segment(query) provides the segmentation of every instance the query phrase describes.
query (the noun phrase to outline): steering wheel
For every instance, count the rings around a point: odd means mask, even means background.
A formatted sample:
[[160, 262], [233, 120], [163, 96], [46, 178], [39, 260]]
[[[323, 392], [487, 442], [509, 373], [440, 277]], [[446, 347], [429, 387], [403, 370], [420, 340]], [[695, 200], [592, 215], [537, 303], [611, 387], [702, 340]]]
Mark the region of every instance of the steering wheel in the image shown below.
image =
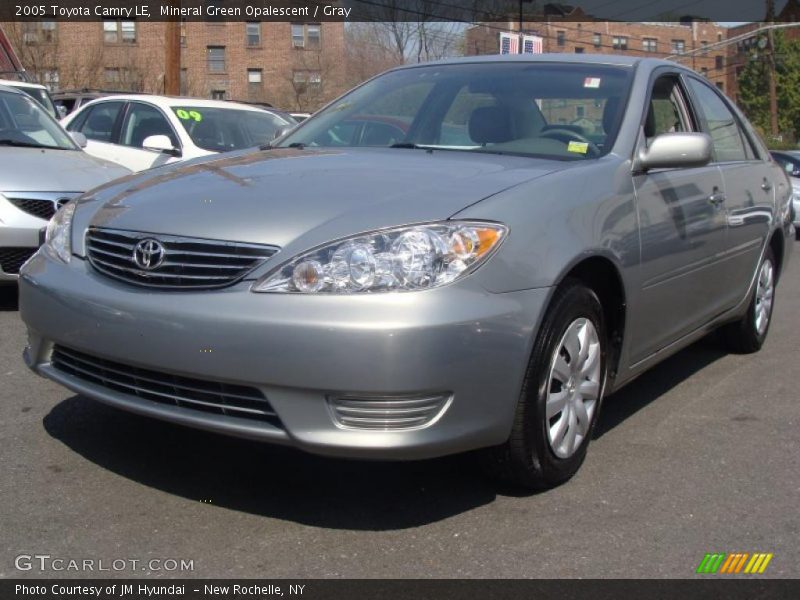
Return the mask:
[[594, 156], [598, 156], [602, 153], [597, 145], [584, 136], [571, 130], [559, 128], [552, 128], [539, 133], [539, 137], [551, 138], [564, 143], [567, 144], [572, 141], [579, 141], [587, 144], [588, 154]]

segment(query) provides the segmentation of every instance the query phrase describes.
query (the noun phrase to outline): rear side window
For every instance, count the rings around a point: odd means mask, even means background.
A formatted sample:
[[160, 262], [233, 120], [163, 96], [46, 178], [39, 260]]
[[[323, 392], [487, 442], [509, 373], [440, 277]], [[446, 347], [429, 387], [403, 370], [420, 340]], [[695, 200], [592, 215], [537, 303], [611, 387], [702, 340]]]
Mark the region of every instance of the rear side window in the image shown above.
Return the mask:
[[109, 143], [113, 141], [113, 129], [123, 105], [123, 102], [103, 102], [87, 109], [87, 113], [83, 119], [77, 120], [70, 124], [69, 130], [74, 131], [79, 131], [84, 134], [87, 138], [96, 141]]
[[693, 78], [689, 78], [689, 84], [705, 117], [708, 131], [712, 139], [715, 156], [718, 162], [744, 161], [748, 159], [748, 154], [745, 148], [744, 138], [735, 117], [715, 91], [708, 86]]

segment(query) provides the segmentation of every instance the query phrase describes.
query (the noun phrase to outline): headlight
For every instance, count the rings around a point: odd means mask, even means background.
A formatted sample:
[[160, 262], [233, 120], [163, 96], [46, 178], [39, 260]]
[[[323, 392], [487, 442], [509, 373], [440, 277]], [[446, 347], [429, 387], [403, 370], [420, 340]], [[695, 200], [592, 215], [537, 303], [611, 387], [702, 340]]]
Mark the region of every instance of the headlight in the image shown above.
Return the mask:
[[256, 292], [303, 293], [354, 293], [421, 290], [442, 286], [473, 270], [489, 256], [507, 234], [507, 227], [496, 223], [454, 221], [433, 224], [394, 228], [347, 238], [300, 255], [260, 280], [251, 289]]
[[69, 263], [71, 256], [71, 228], [72, 220], [76, 207], [76, 202], [69, 202], [59, 209], [49, 222], [47, 227], [44, 247], [53, 257], [57, 258], [66, 263]]

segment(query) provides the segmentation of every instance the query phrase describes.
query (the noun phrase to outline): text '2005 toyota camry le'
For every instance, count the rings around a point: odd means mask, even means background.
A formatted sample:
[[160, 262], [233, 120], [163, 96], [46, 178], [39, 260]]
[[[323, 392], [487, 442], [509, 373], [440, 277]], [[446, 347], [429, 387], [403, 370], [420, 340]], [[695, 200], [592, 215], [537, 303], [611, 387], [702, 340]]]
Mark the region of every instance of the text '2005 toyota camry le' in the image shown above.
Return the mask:
[[789, 206], [791, 186], [740, 112], [702, 77], [672, 62], [636, 58], [545, 55], [540, 57], [480, 58], [399, 68], [369, 81], [334, 102], [268, 148], [140, 174], [91, 192], [63, 207], [51, 222], [45, 247], [23, 267], [19, 305], [30, 336], [24, 359], [33, 370], [83, 395], [130, 411], [199, 428], [293, 446], [321, 454], [368, 458], [414, 459], [483, 448], [486, 465], [504, 479], [529, 488], [553, 487], [574, 475], [584, 458], [604, 397], [675, 351], [719, 326], [734, 351], [758, 351], [768, 333], [775, 290], [793, 235]]

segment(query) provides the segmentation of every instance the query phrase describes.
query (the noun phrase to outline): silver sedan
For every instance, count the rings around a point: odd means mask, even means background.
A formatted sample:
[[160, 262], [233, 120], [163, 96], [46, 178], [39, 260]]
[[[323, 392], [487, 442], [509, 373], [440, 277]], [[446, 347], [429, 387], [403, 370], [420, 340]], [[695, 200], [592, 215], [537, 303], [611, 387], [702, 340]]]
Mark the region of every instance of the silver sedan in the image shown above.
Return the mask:
[[55, 215], [45, 247], [24, 267], [20, 283], [20, 310], [30, 335], [24, 358], [32, 370], [88, 397], [131, 411], [181, 424], [296, 447], [320, 454], [370, 458], [416, 459], [481, 448], [489, 471], [528, 489], [554, 486], [572, 477], [584, 459], [604, 398], [660, 361], [720, 326], [732, 351], [753, 353], [767, 338], [778, 282], [791, 250], [790, 183], [738, 109], [702, 77], [672, 62], [629, 57], [543, 56], [478, 58], [397, 68], [339, 98], [269, 147], [145, 172], [81, 197]]

